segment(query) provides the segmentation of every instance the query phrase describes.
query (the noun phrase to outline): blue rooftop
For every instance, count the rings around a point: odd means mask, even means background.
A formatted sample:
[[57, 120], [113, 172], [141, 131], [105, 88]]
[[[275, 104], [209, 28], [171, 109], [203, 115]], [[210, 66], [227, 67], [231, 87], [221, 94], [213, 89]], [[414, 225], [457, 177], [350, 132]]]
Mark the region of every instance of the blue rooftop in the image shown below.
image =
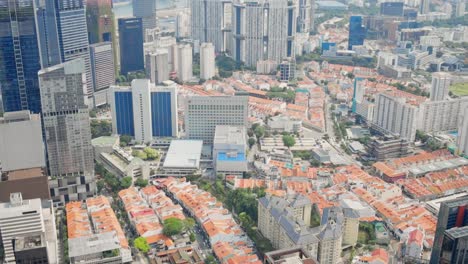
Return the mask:
[[233, 153], [219, 152], [218, 155], [217, 160], [222, 161], [245, 161], [245, 153], [241, 152]]

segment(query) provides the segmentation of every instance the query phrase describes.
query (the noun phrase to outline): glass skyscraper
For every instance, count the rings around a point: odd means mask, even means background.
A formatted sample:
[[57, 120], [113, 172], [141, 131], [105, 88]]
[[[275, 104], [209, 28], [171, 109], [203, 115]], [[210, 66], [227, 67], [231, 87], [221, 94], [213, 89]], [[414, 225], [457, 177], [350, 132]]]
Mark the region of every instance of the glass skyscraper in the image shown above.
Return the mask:
[[34, 113], [39, 113], [41, 109], [41, 105], [38, 78], [37, 74], [40, 69], [40, 58], [38, 46], [33, 0], [9, 0], [0, 6], [0, 88], [2, 95], [3, 107], [5, 112], [24, 110], [29, 110]]
[[120, 51], [120, 60], [121, 74], [125, 75], [130, 72], [144, 70], [144, 62], [143, 39], [143, 33], [142, 18], [122, 18], [118, 20], [119, 37]]
[[353, 45], [362, 45], [364, 44], [364, 40], [366, 36], [366, 29], [362, 24], [362, 16], [350, 16], [349, 31], [348, 50], [352, 50]]

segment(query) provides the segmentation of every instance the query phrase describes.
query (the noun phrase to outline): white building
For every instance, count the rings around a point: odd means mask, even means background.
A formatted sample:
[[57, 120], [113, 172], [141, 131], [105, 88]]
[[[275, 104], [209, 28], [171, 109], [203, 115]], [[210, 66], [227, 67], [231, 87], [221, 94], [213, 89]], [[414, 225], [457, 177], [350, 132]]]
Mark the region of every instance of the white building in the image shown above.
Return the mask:
[[244, 62], [248, 66], [255, 67], [260, 60], [273, 60], [278, 63], [289, 57], [293, 57], [295, 44], [296, 28], [298, 13], [297, 1], [272, 0], [258, 1], [253, 2], [249, 1], [233, 0], [232, 17], [232, 55], [235, 60]]
[[182, 82], [186, 82], [190, 81], [193, 77], [193, 66], [192, 49], [191, 45], [187, 44], [182, 44], [177, 46], [177, 78]]
[[468, 98], [464, 98], [456, 99], [449, 99], [437, 101], [427, 101], [420, 105], [420, 110], [421, 116], [419, 119], [418, 129], [425, 132], [430, 133], [445, 132], [454, 131], [458, 129], [459, 122], [461, 117], [460, 113], [463, 113], [463, 111], [468, 105]]
[[281, 115], [277, 115], [272, 117], [268, 119], [267, 124], [269, 128], [273, 131], [284, 132], [294, 133], [303, 131], [302, 130], [302, 120], [296, 120], [288, 116]]
[[376, 95], [375, 100], [375, 109], [372, 124], [376, 129], [384, 133], [394, 134], [411, 141], [415, 139], [417, 124], [417, 119], [419, 115], [419, 109], [413, 105], [407, 104], [405, 98], [400, 98], [390, 95], [381, 93]]
[[42, 132], [40, 115], [36, 114], [31, 114], [26, 109], [25, 111], [11, 112], [5, 113], [3, 118], [0, 118], [0, 161], [2, 172], [33, 168], [43, 168], [46, 166], [45, 159], [45, 149], [42, 138]]
[[[41, 202], [41, 199], [23, 200], [21, 193], [12, 193], [10, 196], [10, 202], [6, 203], [0, 203], [0, 234], [4, 250], [6, 263], [47, 263], [54, 264], [59, 263], [58, 258], [58, 253], [57, 236], [54, 211], [53, 207], [50, 201]], [[26, 257], [23, 259], [18, 259], [22, 257]], [[35, 258], [31, 259], [31, 255]]]
[[170, 70], [171, 65], [169, 63], [169, 54], [168, 50], [159, 50], [154, 53], [145, 54], [146, 58], [146, 67], [147, 75], [150, 79], [152, 83], [159, 84], [170, 79]]
[[432, 80], [430, 96], [430, 100], [433, 101], [438, 101], [446, 99], [448, 97], [449, 89], [451, 82], [451, 75], [447, 73], [443, 72], [437, 72], [432, 74]]
[[216, 174], [233, 175], [242, 176], [244, 172], [248, 171], [248, 164], [246, 156], [247, 150], [247, 134], [245, 126], [234, 126], [218, 125], [216, 127], [213, 145], [213, 158]]
[[464, 107], [466, 108], [462, 111], [462, 117], [460, 117], [458, 131], [457, 144], [459, 153], [464, 153], [466, 156], [468, 153], [468, 107]]
[[202, 140], [204, 144], [211, 144], [213, 141], [216, 125], [222, 125], [241, 126], [248, 127], [248, 97], [244, 96], [195, 96], [187, 99], [185, 110], [185, 122], [186, 138]]
[[214, 47], [212, 43], [202, 43], [200, 47], [200, 78], [205, 80], [209, 80], [215, 76], [215, 51]]
[[168, 86], [156, 86], [147, 79], [136, 79], [131, 82], [131, 87], [126, 87], [112, 86], [110, 92], [110, 105], [111, 103], [113, 134], [128, 135], [134, 137], [137, 142], [151, 142], [154, 137], [178, 137], [177, 93], [177, 87], [174, 83]]
[[115, 73], [114, 56], [112, 44], [111, 42], [103, 42], [91, 45], [90, 47], [91, 68], [94, 86], [94, 91], [97, 91], [109, 88], [110, 86], [115, 84]]
[[201, 140], [172, 140], [168, 151], [162, 167], [164, 175], [177, 176], [184, 176], [192, 174], [199, 173], [201, 156], [202, 149], [203, 143]]

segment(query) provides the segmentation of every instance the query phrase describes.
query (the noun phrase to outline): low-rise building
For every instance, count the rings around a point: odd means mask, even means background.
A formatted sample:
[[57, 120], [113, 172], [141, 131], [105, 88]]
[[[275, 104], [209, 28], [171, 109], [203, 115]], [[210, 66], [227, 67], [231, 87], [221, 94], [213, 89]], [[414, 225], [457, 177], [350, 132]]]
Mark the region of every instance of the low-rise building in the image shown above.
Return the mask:
[[202, 151], [203, 141], [199, 140], [173, 140], [166, 155], [162, 168], [162, 170], [157, 172], [156, 175], [175, 176], [184, 176], [199, 173], [200, 167], [200, 163], [201, 155]]
[[282, 115], [277, 115], [279, 116], [274, 116], [269, 118], [267, 124], [269, 129], [273, 131], [280, 132], [285, 132], [292, 133], [301, 132], [302, 130], [302, 121], [300, 120], [296, 120], [288, 116]]
[[246, 155], [247, 147], [246, 132], [246, 128], [242, 126], [238, 127], [234, 126], [216, 125], [215, 136], [213, 142], [213, 155], [214, 167], [217, 174], [242, 176], [248, 169]]
[[378, 160], [384, 160], [392, 158], [405, 157], [409, 152], [409, 141], [403, 139], [395, 138], [388, 138], [384, 139], [374, 139], [370, 142], [369, 146], [369, 150], [370, 154]]
[[312, 257], [308, 251], [303, 248], [299, 246], [300, 247], [295, 247], [286, 249], [282, 249], [269, 252], [265, 254], [265, 259], [264, 264], [280, 264], [284, 263], [287, 264], [291, 263], [302, 264], [319, 264], [316, 258]]

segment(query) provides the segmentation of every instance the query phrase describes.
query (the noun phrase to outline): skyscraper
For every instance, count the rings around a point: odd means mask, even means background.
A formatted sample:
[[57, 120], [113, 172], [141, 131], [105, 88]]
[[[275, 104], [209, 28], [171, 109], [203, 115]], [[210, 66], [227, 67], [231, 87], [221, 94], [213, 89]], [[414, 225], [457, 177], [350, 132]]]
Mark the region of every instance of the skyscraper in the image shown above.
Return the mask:
[[231, 15], [230, 8], [231, 3], [229, 1], [213, 0], [191, 0], [191, 26], [192, 38], [199, 41], [200, 43], [205, 42], [212, 42], [217, 52], [225, 51], [226, 49], [228, 38], [230, 34]]
[[89, 43], [92, 44], [101, 42], [114, 41], [114, 19], [112, 9], [112, 0], [86, 0], [86, 13], [88, 33]]
[[444, 100], [448, 97], [449, 89], [451, 82], [451, 75], [447, 73], [441, 72], [436, 72], [432, 74], [432, 79], [430, 96], [430, 100], [433, 101], [439, 101]]
[[149, 142], [155, 137], [178, 137], [177, 96], [177, 86], [156, 86], [146, 79], [137, 79], [132, 81], [131, 87], [112, 86], [110, 94], [113, 123], [113, 133], [121, 135], [128, 135], [134, 137], [137, 142]]
[[380, 13], [381, 15], [390, 16], [403, 16], [404, 3], [402, 2], [382, 2], [380, 5]]
[[297, 28], [297, 32], [302, 33], [308, 33], [312, 30], [314, 17], [313, 16], [313, 9], [315, 4], [315, 0], [299, 0], [298, 3], [298, 11]]
[[169, 80], [170, 70], [171, 65], [169, 63], [169, 54], [167, 50], [160, 50], [155, 53], [146, 54], [146, 66], [147, 76], [149, 76], [152, 83], [159, 84], [167, 80]]
[[350, 18], [349, 29], [348, 50], [352, 50], [353, 45], [362, 45], [364, 44], [364, 40], [366, 36], [366, 28], [363, 26], [362, 21], [362, 16], [351, 16]]
[[215, 129], [217, 125], [244, 126], [248, 125], [247, 117], [248, 117], [248, 96], [195, 96], [188, 99], [185, 108], [185, 124], [186, 136], [190, 139], [204, 140], [204, 144], [212, 144], [214, 139]]
[[356, 77], [354, 80], [354, 89], [353, 93], [352, 110], [353, 113], [356, 113], [357, 104], [362, 102], [364, 100], [365, 88], [363, 84], [364, 79], [359, 77]]
[[430, 10], [430, 6], [431, 2], [430, 0], [422, 0], [420, 1], [419, 12], [421, 14], [428, 14]]
[[458, 133], [457, 140], [458, 152], [461, 154], [465, 154], [463, 155], [468, 156], [468, 107], [465, 106], [465, 108], [461, 110], [461, 113], [459, 119]]
[[94, 91], [99, 91], [108, 88], [115, 83], [114, 58], [113, 47], [111, 42], [104, 42], [90, 45], [90, 49], [91, 67], [94, 87]]
[[0, 5], [0, 45], [0, 88], [2, 95], [3, 107], [5, 112], [24, 110], [29, 110], [34, 113], [39, 113], [41, 109], [39, 86], [37, 74], [41, 67], [34, 11], [33, 0], [20, 1], [18, 0], [11, 0]]
[[157, 21], [156, 12], [156, 0], [133, 0], [133, 16], [137, 18], [141, 18], [142, 20], [143, 34], [146, 35], [146, 29], [152, 29], [156, 28], [156, 19]]
[[144, 62], [143, 39], [143, 33], [142, 18], [119, 18], [118, 21], [119, 34], [120, 56], [120, 70], [121, 74], [125, 75], [130, 72], [144, 70]]
[[215, 52], [214, 47], [212, 43], [202, 43], [201, 47], [200, 48], [200, 78], [206, 80], [213, 78], [215, 75]]
[[93, 149], [91, 143], [91, 134], [88, 105], [85, 103], [84, 84], [85, 65], [83, 59], [78, 59], [43, 69], [38, 72], [41, 91], [43, 126], [45, 134], [49, 174], [53, 178], [50, 182], [51, 196], [56, 203], [63, 203], [73, 200], [82, 200], [95, 194]]
[[247, 2], [236, 0], [233, 4], [232, 24], [233, 46], [232, 54], [235, 60], [244, 62], [247, 66], [256, 66], [257, 61], [264, 60], [273, 60], [279, 64], [285, 58], [294, 56], [294, 42], [296, 33], [297, 13], [297, 7], [293, 1], [271, 0], [252, 2]]
[[[431, 255], [430, 264], [449, 263], [466, 263], [467, 257], [463, 262], [463, 258], [456, 261], [454, 260], [460, 257], [457, 253], [462, 253], [461, 256], [465, 255], [468, 256], [465, 252], [468, 250], [468, 243], [461, 243], [458, 245], [452, 243], [459, 238], [466, 240], [468, 235], [467, 231], [468, 219], [468, 212], [467, 208], [468, 204], [468, 197], [466, 196], [460, 198], [444, 202], [442, 202], [440, 206], [433, 247]], [[458, 236], [461, 234], [457, 234], [459, 230], [463, 230], [463, 236]]]
[[193, 76], [193, 65], [192, 50], [192, 46], [189, 44], [181, 44], [177, 46], [177, 77], [179, 81], [183, 82], [187, 82], [191, 80]]

